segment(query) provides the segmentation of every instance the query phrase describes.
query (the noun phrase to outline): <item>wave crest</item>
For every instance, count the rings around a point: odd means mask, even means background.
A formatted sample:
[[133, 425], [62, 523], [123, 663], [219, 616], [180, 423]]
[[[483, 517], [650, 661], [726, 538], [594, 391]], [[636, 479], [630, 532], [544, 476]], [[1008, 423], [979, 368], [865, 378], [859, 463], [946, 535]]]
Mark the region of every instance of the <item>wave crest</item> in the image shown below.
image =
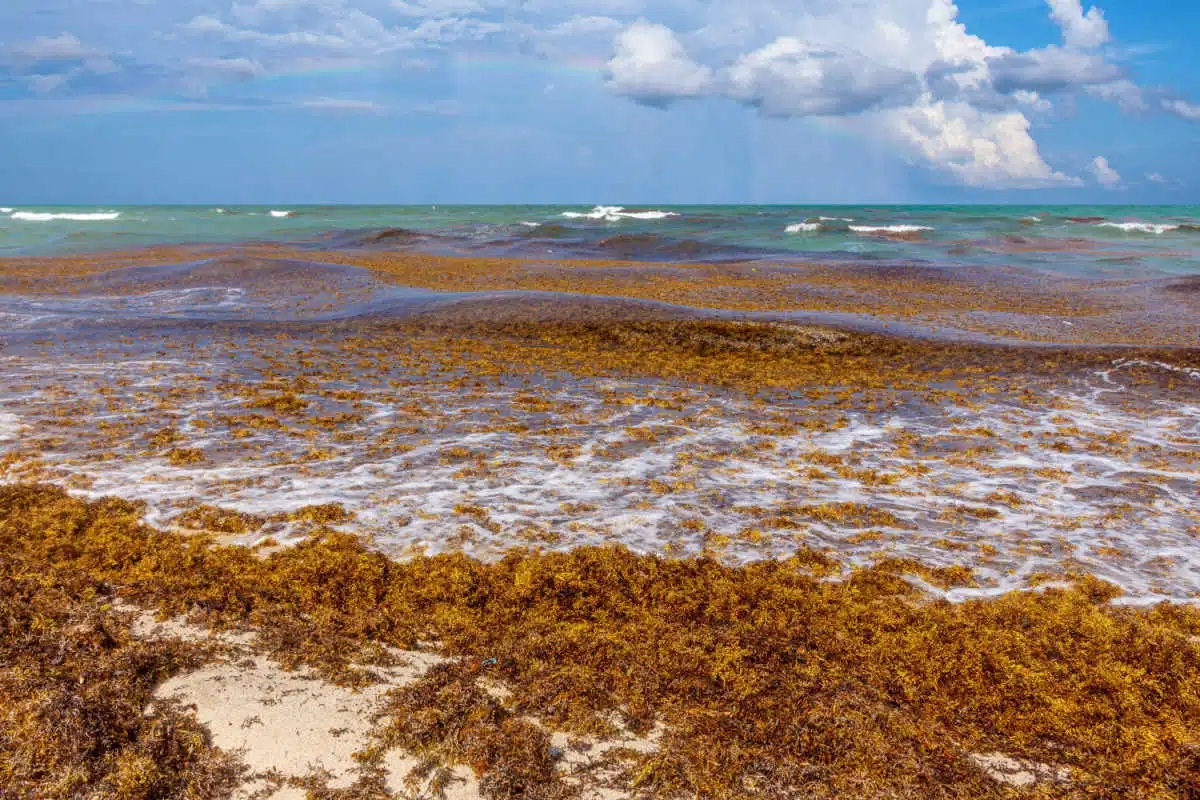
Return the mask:
[[560, 216], [570, 219], [585, 219], [610, 222], [615, 222], [624, 219], [651, 220], [659, 220], [679, 216], [677, 212], [655, 210], [637, 211], [627, 211], [623, 206], [595, 206], [591, 212], [563, 212]]
[[912, 236], [935, 230], [929, 226], [906, 224], [896, 224], [898, 225], [876, 226], [850, 225], [849, 230], [855, 233], [871, 235], [892, 236]]
[[1117, 229], [1127, 233], [1148, 233], [1158, 235], [1168, 232], [1175, 231], [1180, 229], [1180, 225], [1176, 224], [1162, 224], [1138, 222], [1103, 222], [1097, 224], [1096, 227]]

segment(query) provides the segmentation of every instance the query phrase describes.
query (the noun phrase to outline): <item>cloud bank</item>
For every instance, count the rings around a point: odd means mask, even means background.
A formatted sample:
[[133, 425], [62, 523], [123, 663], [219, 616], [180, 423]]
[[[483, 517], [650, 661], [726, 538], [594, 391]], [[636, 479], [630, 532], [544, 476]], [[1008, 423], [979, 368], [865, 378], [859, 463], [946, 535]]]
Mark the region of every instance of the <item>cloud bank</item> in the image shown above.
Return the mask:
[[[1132, 115], [1160, 114], [1200, 122], [1200, 105], [1168, 88], [1142, 86], [1128, 71], [1103, 11], [1078, 0], [1046, 0], [1043, 12], [1056, 27], [1057, 39], [1025, 51], [991, 43], [965, 27], [952, 0], [663, 0], [505, 0], [181, 0], [177, 3], [144, 5], [144, 0], [110, 0], [95, 10], [136, 20], [135, 10], [154, 17], [131, 47], [97, 40], [112, 24], [71, 31], [66, 25], [0, 46], [0, 77], [44, 98], [80, 93], [158, 97], [168, 104], [208, 97], [213, 87], [236, 87], [242, 94], [272, 75], [366, 68], [394, 78], [414, 64], [428, 64], [463, 51], [532, 57], [554, 63], [591, 63], [613, 95], [660, 108], [707, 97], [740, 103], [768, 118], [818, 118], [899, 154], [951, 183], [988, 188], [1082, 186], [1086, 177], [1104, 184], [1096, 160], [1053, 166], [1044, 158], [1034, 134], [1084, 96], [1112, 104]], [[384, 112], [384, 106], [354, 97], [324, 96], [291, 98], [291, 105], [316, 111]]]
[[[735, 15], [713, 3], [699, 26], [681, 32], [643, 18], [618, 35], [609, 69], [610, 87], [616, 92], [657, 106], [703, 94], [732, 98], [770, 116], [835, 118], [850, 129], [900, 148], [913, 162], [939, 171], [965, 185], [987, 187], [1031, 187], [1080, 185], [1082, 180], [1052, 168], [1043, 158], [1033, 135], [1035, 122], [1054, 111], [1056, 98], [1085, 94], [1115, 103], [1128, 112], [1143, 112], [1154, 108], [1188, 119], [1200, 119], [1200, 108], [1183, 99], [1164, 97], [1134, 84], [1106, 47], [1113, 38], [1102, 10], [1074, 0], [1047, 0], [1047, 12], [1060, 31], [1062, 41], [1023, 51], [991, 44], [967, 31], [952, 0], [879, 0], [871, 3], [755, 0]], [[1087, 169], [1107, 187], [1110, 176], [1092, 162]]]

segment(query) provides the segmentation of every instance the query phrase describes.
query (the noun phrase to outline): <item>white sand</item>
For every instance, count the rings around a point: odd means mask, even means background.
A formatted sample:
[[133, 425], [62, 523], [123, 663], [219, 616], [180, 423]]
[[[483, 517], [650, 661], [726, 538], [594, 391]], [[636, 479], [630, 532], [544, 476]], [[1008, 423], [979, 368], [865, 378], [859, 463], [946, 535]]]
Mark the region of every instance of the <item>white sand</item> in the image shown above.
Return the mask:
[[[234, 796], [234, 800], [304, 800], [305, 790], [280, 784], [285, 780], [324, 776], [330, 789], [350, 787], [360, 776], [360, 766], [353, 755], [370, 744], [374, 721], [388, 691], [415, 682], [431, 667], [447, 660], [425, 651], [392, 651], [404, 665], [375, 671], [383, 680], [358, 692], [330, 684], [305, 669], [290, 672], [255, 650], [253, 634], [215, 634], [177, 619], [158, 623], [152, 614], [121, 604], [118, 610], [137, 613], [132, 629], [138, 638], [180, 638], [190, 642], [217, 641], [231, 647], [230, 655], [191, 673], [177, 676], [161, 685], [154, 695], [158, 699], [173, 698], [194, 709], [198, 720], [210, 731], [214, 744], [225, 751], [238, 754], [249, 768], [250, 777]], [[582, 789], [584, 800], [622, 800], [630, 795], [604, 786], [615, 776], [606, 755], [620, 748], [642, 753], [654, 751], [663, 732], [660, 727], [642, 738], [628, 733], [603, 741], [570, 737], [560, 732], [550, 732], [559, 770], [566, 781]], [[409, 789], [404, 780], [420, 762], [411, 754], [396, 749], [383, 756], [388, 790], [400, 799], [429, 797], [429, 782]], [[445, 793], [446, 800], [482, 800], [478, 780], [469, 768], [458, 766]], [[502, 701], [512, 694], [501, 683], [489, 682], [482, 687]]]
[[984, 771], [989, 777], [998, 782], [1019, 789], [1029, 788], [1038, 783], [1066, 782], [1070, 780], [1069, 770], [1029, 761], [1013, 758], [1000, 753], [972, 754], [969, 759]]

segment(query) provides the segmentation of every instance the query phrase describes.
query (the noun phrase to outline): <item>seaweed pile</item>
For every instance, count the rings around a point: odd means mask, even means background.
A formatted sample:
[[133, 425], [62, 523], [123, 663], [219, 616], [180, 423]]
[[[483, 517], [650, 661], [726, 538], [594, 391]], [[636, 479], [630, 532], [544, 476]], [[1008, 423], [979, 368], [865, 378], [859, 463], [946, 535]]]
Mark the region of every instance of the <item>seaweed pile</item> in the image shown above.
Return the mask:
[[[544, 727], [603, 738], [618, 723], [634, 731], [665, 730], [654, 753], [629, 753], [615, 781], [637, 797], [973, 798], [1001, 797], [1190, 798], [1200, 797], [1200, 610], [1166, 603], [1142, 610], [1112, 604], [1117, 590], [1091, 577], [959, 605], [933, 599], [905, 578], [922, 566], [893, 560], [828, 580], [839, 566], [818, 552], [738, 567], [703, 558], [669, 560], [613, 548], [584, 548], [554, 555], [519, 550], [490, 565], [457, 554], [395, 562], [349, 535], [321, 528], [295, 548], [266, 554], [145, 526], [140, 505], [119, 500], [83, 502], [54, 487], [25, 485], [0, 488], [0, 565], [4, 660], [0, 672], [0, 780], [13, 797], [84, 797], [86, 784], [108, 797], [217, 797], [234, 773], [185, 716], [168, 708], [144, 719], [142, 705], [153, 682], [201, 657], [168, 645], [135, 644], [102, 603], [115, 598], [219, 628], [251, 627], [283, 664], [313, 666], [331, 680], [353, 684], [371, 681], [370, 664], [387, 656], [383, 645], [433, 648], [457, 660], [393, 695], [377, 748], [361, 755], [369, 763], [397, 743], [426, 758], [428, 772], [455, 762], [475, 769], [486, 797], [568, 798], [577, 791], [557, 776]], [[991, 752], [1050, 766], [1057, 777], [1020, 789], [990, 779], [978, 760]], [[383, 797], [379, 782], [366, 777], [349, 790], [312, 789], [312, 797]], [[485, 682], [505, 686], [504, 700], [484, 690]], [[925, 575], [952, 583], [963, 575]]]

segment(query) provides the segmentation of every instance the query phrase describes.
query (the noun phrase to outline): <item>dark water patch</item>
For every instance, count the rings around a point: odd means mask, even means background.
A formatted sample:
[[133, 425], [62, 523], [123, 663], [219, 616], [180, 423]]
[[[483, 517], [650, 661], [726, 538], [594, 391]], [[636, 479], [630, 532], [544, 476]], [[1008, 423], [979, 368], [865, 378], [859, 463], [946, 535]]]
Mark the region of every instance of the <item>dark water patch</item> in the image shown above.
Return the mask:
[[572, 238], [576, 239], [580, 238], [580, 232], [566, 225], [555, 223], [548, 223], [535, 226], [525, 226], [523, 231], [517, 234], [518, 239], [548, 239], [555, 240]]
[[381, 229], [336, 231], [322, 237], [319, 244], [337, 249], [405, 249], [428, 245], [449, 238], [435, 233], [395, 227]]
[[1200, 295], [1200, 276], [1190, 276], [1166, 282], [1163, 286], [1163, 289], [1169, 292], [1188, 295]]

